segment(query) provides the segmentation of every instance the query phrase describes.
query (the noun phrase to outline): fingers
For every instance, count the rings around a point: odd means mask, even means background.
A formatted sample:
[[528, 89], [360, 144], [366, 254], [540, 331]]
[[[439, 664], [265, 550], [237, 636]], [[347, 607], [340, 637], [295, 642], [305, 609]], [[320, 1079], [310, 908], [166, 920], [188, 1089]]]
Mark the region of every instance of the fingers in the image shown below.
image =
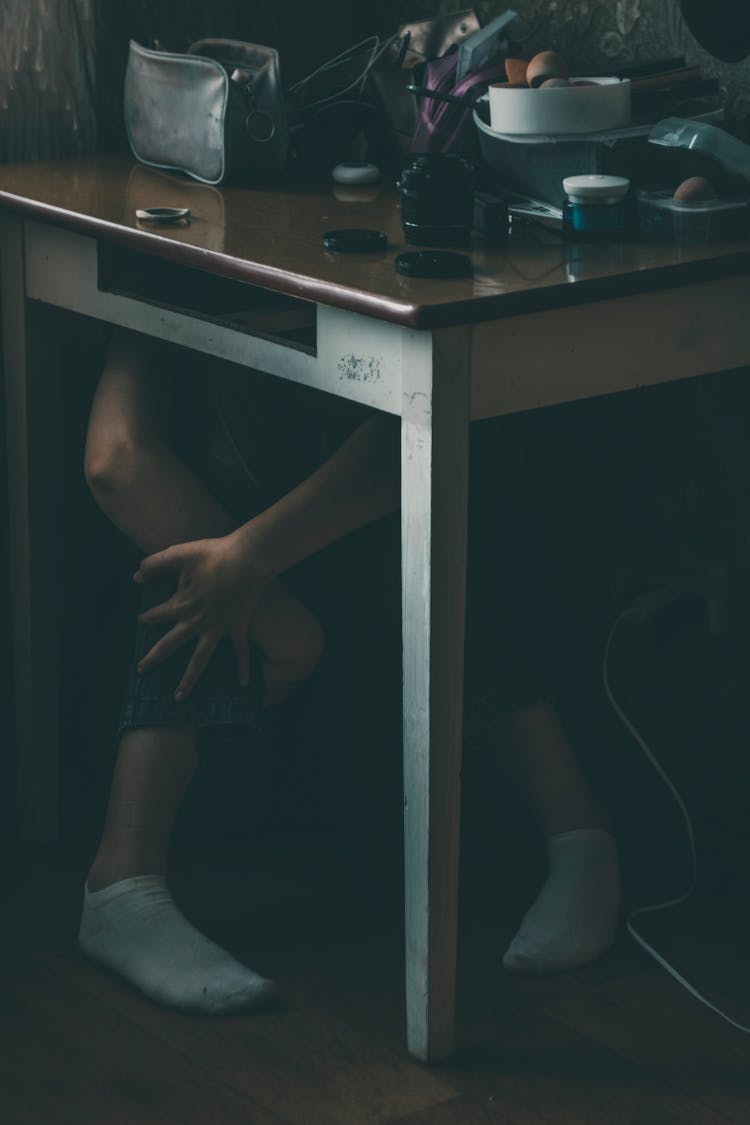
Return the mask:
[[175, 700], [179, 702], [186, 699], [200, 678], [218, 645], [220, 637], [212, 634], [202, 637], [198, 643], [175, 693]]
[[142, 675], [161, 664], [170, 656], [185, 644], [196, 633], [193, 626], [181, 622], [174, 626], [165, 636], [161, 638], [141, 660], [138, 665], [138, 672]]
[[240, 686], [247, 687], [250, 681], [250, 666], [249, 649], [247, 628], [243, 628], [232, 636], [236, 656]]
[[173, 597], [168, 600], [141, 613], [137, 619], [140, 624], [149, 625], [165, 624], [178, 619], [180, 615], [181, 605], [177, 598]]
[[178, 544], [144, 558], [133, 577], [134, 582], [141, 583], [149, 580], [158, 575], [173, 571], [180, 568], [191, 556], [191, 544]]

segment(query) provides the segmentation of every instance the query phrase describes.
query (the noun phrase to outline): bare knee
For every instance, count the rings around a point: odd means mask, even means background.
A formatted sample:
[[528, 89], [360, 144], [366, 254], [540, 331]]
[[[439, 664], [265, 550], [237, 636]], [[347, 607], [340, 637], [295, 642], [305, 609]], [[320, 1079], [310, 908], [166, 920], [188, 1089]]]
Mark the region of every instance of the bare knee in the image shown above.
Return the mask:
[[95, 394], [88, 426], [84, 464], [85, 479], [94, 496], [101, 502], [135, 485], [141, 465], [161, 446], [161, 416], [164, 405], [160, 398], [159, 379], [155, 378], [148, 349], [140, 342], [118, 337], [113, 342]]
[[300, 682], [310, 676], [320, 662], [325, 652], [326, 642], [325, 630], [320, 622], [302, 606], [297, 630], [293, 636], [284, 635], [282, 629], [279, 637], [274, 639], [274, 644], [265, 654], [267, 659], [293, 681]]
[[306, 619], [293, 645], [286, 648], [282, 646], [264, 661], [264, 704], [268, 706], [280, 703], [293, 693], [295, 689], [312, 675], [324, 655], [326, 643], [325, 631], [319, 621], [310, 614], [305, 614]]
[[323, 658], [326, 645], [326, 635], [323, 626], [314, 616], [310, 615], [310, 620], [305, 631], [305, 635], [300, 642], [296, 657], [296, 664], [301, 680], [309, 677]]
[[87, 440], [84, 464], [84, 473], [87, 485], [95, 498], [104, 508], [111, 500], [135, 487], [138, 477], [138, 471], [147, 455], [147, 451], [141, 448], [123, 433], [107, 435], [90, 432]]

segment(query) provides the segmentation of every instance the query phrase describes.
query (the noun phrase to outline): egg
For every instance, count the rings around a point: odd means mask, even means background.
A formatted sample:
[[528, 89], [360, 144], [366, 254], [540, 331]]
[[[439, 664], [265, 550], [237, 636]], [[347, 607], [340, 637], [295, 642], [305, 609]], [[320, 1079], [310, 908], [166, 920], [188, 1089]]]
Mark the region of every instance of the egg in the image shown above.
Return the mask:
[[505, 71], [508, 82], [514, 85], [527, 85], [526, 75], [529, 64], [527, 60], [514, 58], [506, 58], [504, 61]]
[[529, 63], [526, 72], [526, 81], [530, 87], [539, 87], [545, 80], [553, 78], [569, 78], [569, 73], [567, 65], [559, 55], [552, 51], [543, 51], [534, 56]]
[[693, 176], [682, 182], [675, 190], [673, 194], [673, 200], [683, 202], [696, 202], [704, 200], [715, 199], [717, 195], [715, 187], [707, 178], [700, 176]]
[[565, 78], [548, 78], [541, 83], [539, 88], [571, 87], [571, 83]]

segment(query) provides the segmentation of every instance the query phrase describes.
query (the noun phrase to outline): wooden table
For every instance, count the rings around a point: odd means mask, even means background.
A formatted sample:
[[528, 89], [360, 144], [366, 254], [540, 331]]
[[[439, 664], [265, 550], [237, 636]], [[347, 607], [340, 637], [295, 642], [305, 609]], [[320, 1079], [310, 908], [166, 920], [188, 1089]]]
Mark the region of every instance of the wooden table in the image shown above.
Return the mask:
[[[750, 365], [750, 243], [673, 247], [642, 244], [570, 245], [547, 232], [519, 229], [504, 248], [473, 246], [474, 278], [450, 281], [405, 279], [394, 272], [393, 255], [403, 248], [398, 195], [390, 184], [377, 193], [289, 183], [219, 191], [137, 166], [121, 155], [0, 168], [2, 288], [9, 464], [18, 768], [22, 830], [29, 841], [50, 841], [57, 831], [58, 695], [60, 652], [58, 454], [62, 377], [59, 329], [66, 310], [166, 339], [402, 416], [402, 526], [404, 783], [406, 878], [406, 988], [408, 1045], [415, 1056], [434, 1061], [449, 1054], [453, 1044], [469, 420]], [[386, 230], [392, 249], [381, 255], [333, 255], [322, 248], [323, 231], [348, 225]], [[188, 226], [156, 229], [138, 222], [135, 208], [152, 205], [190, 206], [194, 219]]]

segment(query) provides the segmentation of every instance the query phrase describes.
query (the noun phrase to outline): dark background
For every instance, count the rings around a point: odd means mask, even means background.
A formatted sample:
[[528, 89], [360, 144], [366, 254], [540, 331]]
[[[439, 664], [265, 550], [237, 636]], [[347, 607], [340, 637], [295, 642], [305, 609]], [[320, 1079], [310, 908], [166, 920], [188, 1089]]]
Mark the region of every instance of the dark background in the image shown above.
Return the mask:
[[[672, 813], [647, 768], [608, 710], [599, 682], [602, 643], [621, 590], [618, 575], [632, 553], [697, 554], [727, 568], [733, 627], [724, 638], [708, 637], [684, 618], [631, 636], [613, 661], [616, 686], [689, 797], [719, 866], [738, 854], [747, 832], [748, 771], [743, 613], [747, 572], [747, 442], [750, 410], [743, 372], [621, 397], [558, 408], [506, 426], [504, 437], [516, 451], [515, 476], [497, 485], [513, 488], [569, 547], [560, 581], [562, 613], [548, 641], [561, 671], [558, 687], [579, 751], [636, 857], [676, 834]], [[397, 524], [388, 520], [333, 552], [323, 599], [330, 639], [329, 655], [315, 678], [272, 722], [258, 745], [212, 746], [183, 814], [180, 831], [191, 837], [248, 837], [265, 830], [309, 829], [341, 841], [352, 836], [398, 848], [401, 824]], [[14, 0], [0, 0], [3, 33], [0, 60], [0, 156], [9, 161], [122, 145], [121, 90], [128, 38], [179, 50], [206, 34], [251, 39], [280, 47], [284, 75], [290, 82], [371, 30], [390, 32], [397, 23], [457, 5], [382, 3], [365, 7], [337, 0], [322, 3], [171, 0], [86, 4], [79, 0], [33, 0], [20, 11]], [[99, 363], [101, 338], [92, 327], [71, 317], [68, 323], [65, 446], [61, 474], [64, 501], [65, 565], [63, 828], [66, 834], [96, 824], [102, 815], [113, 757], [113, 735], [133, 612], [129, 580], [135, 556], [95, 509], [84, 487], [81, 463], [87, 410]], [[684, 50], [721, 78], [730, 121], [743, 133], [749, 120], [748, 64], [720, 65], [703, 53], [685, 29], [674, 1], [560, 3], [552, 13], [547, 3], [519, 0], [527, 49], [562, 44], [572, 60], [641, 58]], [[472, 746], [465, 757], [466, 855], [480, 869], [489, 842], [512, 830], [530, 833], [528, 821], [511, 796], [494, 789], [486, 760]], [[0, 831], [14, 831], [6, 550], [0, 552], [0, 721], [7, 734], [0, 757]], [[480, 5], [484, 20], [502, 6]], [[524, 548], [509, 536], [508, 552]]]

